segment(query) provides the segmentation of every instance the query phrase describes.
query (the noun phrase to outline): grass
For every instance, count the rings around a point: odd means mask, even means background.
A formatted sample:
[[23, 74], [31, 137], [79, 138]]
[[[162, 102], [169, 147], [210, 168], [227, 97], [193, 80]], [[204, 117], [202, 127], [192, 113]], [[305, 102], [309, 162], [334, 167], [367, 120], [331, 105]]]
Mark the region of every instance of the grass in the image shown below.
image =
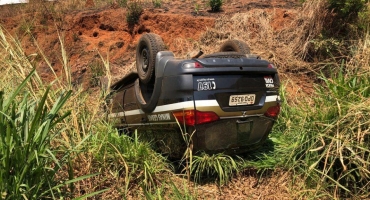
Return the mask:
[[297, 107], [284, 100], [282, 115], [273, 135], [277, 136], [276, 148], [276, 152], [269, 157], [278, 156], [284, 158], [275, 166], [281, 166], [297, 174], [297, 178], [305, 180], [306, 184], [305, 186], [307, 191], [312, 191], [307, 194], [313, 198], [336, 198], [345, 197], [347, 198], [368, 197], [369, 183], [370, 173], [369, 168], [370, 160], [370, 150], [368, 145], [370, 137], [369, 129], [370, 125], [369, 106], [369, 80], [369, 71], [360, 73], [356, 70], [363, 70], [360, 65], [355, 71], [345, 71], [348, 68], [344, 62], [339, 69], [331, 73], [329, 79], [321, 73], [322, 84], [316, 86], [315, 97], [304, 106]]
[[[60, 136], [64, 129], [60, 127], [60, 123], [70, 115], [70, 112], [60, 113], [61, 109], [71, 95], [71, 91], [62, 92], [49, 109], [47, 102], [47, 98], [49, 97], [50, 87], [47, 87], [42, 97], [38, 100], [33, 100], [30, 96], [29, 92], [24, 91], [24, 88], [36, 71], [33, 70], [26, 78], [12, 93], [8, 94], [0, 91], [0, 144], [1, 160], [0, 175], [1, 179], [0, 186], [0, 191], [2, 195], [1, 199], [30, 199], [28, 198], [40, 199], [52, 197], [57, 198], [67, 197], [72, 195], [67, 191], [73, 191], [70, 184], [95, 175], [86, 175], [75, 178], [72, 173], [73, 169], [70, 164], [72, 152], [76, 149], [67, 149], [61, 152], [50, 143]], [[69, 171], [68, 180], [59, 182], [57, 178], [58, 171], [62, 169]]]
[[202, 154], [193, 156], [191, 172], [194, 177], [194, 180], [200, 182], [205, 179], [211, 179], [211, 180], [215, 179], [218, 181], [219, 185], [223, 185], [228, 183], [235, 174], [239, 172], [239, 167], [237, 163], [233, 157], [226, 155], [222, 154], [218, 154], [210, 155], [204, 153]]
[[[3, 108], [0, 117], [1, 130], [7, 130], [1, 133], [1, 154], [6, 156], [1, 159], [3, 165], [0, 171], [2, 178], [0, 186], [1, 198], [8, 199], [50, 198], [57, 199], [66, 197], [75, 198], [86, 198], [90, 196], [100, 196], [109, 193], [111, 189], [121, 197], [144, 195], [144, 191], [149, 194], [159, 189], [163, 181], [173, 171], [171, 166], [165, 158], [151, 149], [150, 144], [138, 141], [138, 137], [131, 138], [125, 135], [120, 136], [117, 131], [100, 116], [104, 115], [100, 107], [109, 91], [106, 91], [111, 81], [107, 81], [107, 87], [102, 87], [94, 99], [89, 97], [89, 92], [77, 87], [72, 87], [72, 83], [67, 54], [64, 46], [63, 37], [59, 35], [63, 65], [61, 78], [54, 70], [55, 80], [47, 86], [34, 69], [32, 60], [24, 54], [22, 48], [15, 38], [0, 29], [0, 51], [6, 56], [1, 59], [2, 66], [1, 71], [5, 73], [1, 78], [1, 88], [4, 92], [0, 96]], [[44, 53], [39, 48], [37, 54], [53, 69]], [[102, 59], [106, 75], [109, 80], [109, 63]], [[143, 188], [142, 192], [132, 193], [133, 188]], [[86, 187], [85, 182], [93, 183], [94, 187]], [[12, 93], [13, 88], [19, 85], [19, 89]], [[24, 165], [24, 159], [30, 164]], [[23, 91], [30, 91], [24, 95]], [[30, 149], [24, 152], [24, 148]], [[22, 95], [18, 95], [21, 90]]]
[[126, 22], [131, 26], [137, 23], [138, 23], [140, 17], [143, 12], [143, 7], [142, 2], [138, 1], [135, 0], [127, 4]]
[[[173, 166], [165, 157], [153, 151], [151, 143], [140, 141], [138, 131], [131, 137], [121, 135], [102, 117], [105, 113], [99, 108], [103, 103], [111, 81], [109, 59], [102, 58], [98, 69], [93, 72], [96, 78], [104, 75], [108, 77], [107, 85], [93, 94], [78, 87], [72, 87], [72, 79], [67, 49], [64, 42], [63, 33], [59, 33], [60, 52], [63, 68], [60, 73], [55, 72], [47, 57], [35, 42], [37, 62], [32, 56], [26, 56], [19, 41], [0, 28], [0, 53], [5, 56], [0, 57], [0, 71], [4, 74], [0, 78], [0, 142], [1, 162], [0, 172], [1, 178], [0, 185], [1, 199], [85, 198], [89, 197], [100, 198], [194, 199], [200, 198], [202, 190], [197, 190], [199, 183], [216, 183], [220, 186], [229, 184], [231, 180], [245, 170], [256, 169], [263, 176], [269, 177], [269, 172], [282, 170], [290, 174], [291, 198], [369, 198], [370, 160], [370, 111], [370, 70], [369, 35], [365, 34], [352, 49], [352, 54], [338, 63], [337, 57], [324, 64], [316, 65], [304, 62], [311, 56], [310, 44], [316, 40], [322, 30], [325, 13], [324, 6], [326, 1], [318, 1], [312, 4], [305, 4], [301, 9], [301, 14], [289, 25], [276, 35], [270, 25], [271, 15], [259, 10], [241, 15], [237, 14], [230, 18], [218, 18], [215, 30], [211, 29], [204, 34], [200, 41], [192, 41], [174, 40], [183, 47], [183, 52], [205, 46], [205, 51], [214, 51], [215, 46], [227, 38], [238, 38], [249, 41], [251, 46], [267, 58], [272, 54], [271, 61], [277, 63], [281, 70], [308, 70], [317, 77], [314, 94], [294, 100], [287, 92], [284, 83], [281, 91], [282, 101], [282, 112], [266, 145], [260, 150], [241, 157], [233, 157], [222, 154], [210, 155], [205, 154], [193, 155], [188, 134], [182, 133], [188, 148], [184, 156], [186, 174], [176, 174]], [[54, 80], [46, 84], [34, 68], [39, 59], [44, 61], [50, 69]], [[21, 33], [32, 32], [33, 26], [30, 21], [21, 26]], [[293, 42], [278, 43], [281, 36]], [[255, 31], [248, 24], [260, 24]], [[257, 41], [253, 31], [262, 38]], [[228, 28], [235, 31], [226, 31], [225, 24], [229, 24]], [[294, 33], [305, 37], [293, 37]], [[103, 2], [97, 1], [96, 5], [100, 6]], [[303, 20], [303, 26], [296, 25]], [[82, 9], [81, 4], [74, 9]], [[51, 14], [58, 11], [53, 8]]]
[[44, 198], [44, 193], [50, 193], [54, 196], [53, 186], [57, 185], [53, 179], [57, 171], [61, 168], [61, 164], [55, 157], [55, 152], [52, 152], [49, 142], [56, 135], [60, 134], [59, 130], [50, 135], [49, 133], [53, 131], [55, 126], [62, 120], [69, 115], [69, 112], [59, 117], [58, 112], [70, 95], [70, 92], [65, 95], [62, 95], [60, 99], [56, 101], [52, 109], [48, 111], [45, 103], [49, 90], [47, 90], [42, 98], [39, 102], [34, 102], [29, 100], [29, 94], [24, 94], [22, 98], [17, 101], [18, 94], [23, 88], [32, 75], [33, 71], [18, 88], [6, 98], [3, 92], [0, 93], [0, 113], [1, 145], [2, 164], [0, 174], [2, 182], [0, 186], [0, 190], [6, 199], [19, 199], [22, 197]]

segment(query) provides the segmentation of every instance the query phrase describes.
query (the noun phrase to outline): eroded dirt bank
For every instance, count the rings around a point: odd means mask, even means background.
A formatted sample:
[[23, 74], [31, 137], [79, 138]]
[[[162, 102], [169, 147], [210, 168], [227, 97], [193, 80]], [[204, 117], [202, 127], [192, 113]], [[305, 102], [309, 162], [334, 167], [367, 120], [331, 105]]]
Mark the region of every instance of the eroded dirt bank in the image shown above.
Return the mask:
[[[71, 71], [74, 85], [82, 85], [85, 89], [95, 86], [90, 84], [92, 77], [98, 75], [96, 67], [102, 67], [102, 58], [109, 61], [113, 82], [124, 76], [129, 71], [134, 70], [135, 46], [141, 34], [148, 32], [159, 34], [163, 39], [169, 50], [173, 51], [175, 55], [184, 57], [196, 54], [199, 49], [213, 49], [217, 51], [218, 46], [199, 41], [201, 37], [206, 38], [212, 37], [221, 40], [231, 38], [230, 33], [222, 35], [211, 35], [211, 29], [215, 28], [215, 21], [219, 18], [231, 18], [234, 14], [247, 13], [262, 9], [273, 17], [269, 23], [274, 30], [278, 31], [291, 22], [295, 14], [294, 10], [298, 5], [297, 1], [254, 1], [240, 0], [225, 3], [221, 12], [215, 13], [209, 12], [206, 6], [201, 6], [196, 14], [194, 10], [194, 5], [189, 5], [184, 2], [166, 2], [159, 8], [146, 7], [137, 24], [131, 26], [126, 23], [126, 9], [112, 6], [100, 9], [89, 8], [79, 12], [75, 11], [62, 16], [57, 16], [47, 12], [22, 14], [2, 17], [0, 23], [11, 33], [21, 39], [26, 55], [32, 55], [30, 59], [41, 60], [37, 48], [41, 49], [49, 60], [52, 67], [58, 75], [62, 74], [62, 66], [61, 41], [63, 42], [68, 58], [68, 65]], [[36, 62], [38, 70], [44, 80], [54, 80], [50, 67], [44, 62]], [[254, 22], [251, 22], [250, 34], [259, 37], [253, 30]], [[261, 53], [261, 49], [250, 46], [254, 53]], [[203, 36], [208, 29], [208, 35]], [[36, 39], [38, 46], [34, 45]]]
[[[271, 27], [271, 31], [279, 32], [293, 20], [296, 15], [296, 9], [299, 5], [297, 0], [277, 0], [273, 1], [245, 0], [227, 1], [221, 13], [213, 13], [202, 7], [196, 14], [194, 6], [182, 1], [173, 1], [164, 3], [160, 9], [149, 8], [145, 9], [138, 23], [132, 26], [128, 25], [126, 21], [126, 12], [125, 8], [109, 7], [100, 10], [91, 8], [80, 12], [75, 11], [62, 16], [57, 16], [50, 14], [32, 13], [0, 18], [0, 24], [13, 35], [21, 40], [25, 53], [34, 61], [38, 71], [45, 80], [49, 81], [54, 79], [51, 69], [46, 62], [42, 61], [38, 48], [45, 53], [54, 71], [61, 77], [64, 73], [62, 68], [63, 62], [61, 50], [61, 42], [65, 48], [68, 59], [68, 65], [72, 73], [73, 83], [77, 86], [82, 86], [86, 89], [97, 86], [91, 83], [91, 79], [96, 72], [95, 66], [102, 66], [102, 59], [109, 61], [113, 81], [120, 79], [129, 71], [134, 70], [135, 54], [135, 46], [142, 33], [149, 32], [159, 34], [163, 39], [169, 50], [173, 51], [175, 55], [184, 57], [194, 54], [201, 48], [210, 51], [216, 51], [218, 47], [211, 42], [215, 40], [227, 40], [232, 34], [227, 32], [220, 34], [210, 31], [217, 28], [217, 20], [231, 18], [237, 14], [246, 16], [254, 11], [260, 15], [271, 15], [266, 22]], [[288, 182], [285, 173], [278, 173], [270, 174], [263, 179], [251, 169], [251, 172], [245, 172], [233, 179], [229, 185], [220, 188], [213, 184], [197, 186], [198, 193], [201, 198], [212, 199], [289, 199]], [[311, 90], [311, 84], [305, 76], [298, 75], [290, 78], [290, 83], [294, 86], [288, 89], [293, 93], [297, 93], [301, 90]], [[259, 30], [262, 25], [254, 21], [250, 21], [249, 33], [252, 40], [262, 40]], [[260, 53], [267, 59], [272, 58], [270, 47], [262, 47], [252, 44], [251, 48], [254, 53]], [[113, 199], [117, 193], [114, 188], [105, 194], [107, 199]], [[226, 24], [225, 27], [230, 26], [234, 24]]]

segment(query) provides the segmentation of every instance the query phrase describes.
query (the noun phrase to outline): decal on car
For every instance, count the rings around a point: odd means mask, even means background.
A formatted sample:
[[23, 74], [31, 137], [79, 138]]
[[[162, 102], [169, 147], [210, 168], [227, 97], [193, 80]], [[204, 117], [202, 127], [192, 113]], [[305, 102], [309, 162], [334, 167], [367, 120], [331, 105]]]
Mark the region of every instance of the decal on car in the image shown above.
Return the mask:
[[201, 79], [197, 79], [198, 85], [198, 91], [213, 90], [217, 89], [216, 88], [216, 83], [214, 78], [203, 78]]
[[171, 120], [170, 114], [168, 113], [164, 113], [166, 114], [158, 114], [148, 115], [148, 120], [151, 121], [166, 121]]
[[266, 88], [273, 88], [274, 86], [273, 78], [270, 76], [265, 76], [264, 78], [266, 86]]

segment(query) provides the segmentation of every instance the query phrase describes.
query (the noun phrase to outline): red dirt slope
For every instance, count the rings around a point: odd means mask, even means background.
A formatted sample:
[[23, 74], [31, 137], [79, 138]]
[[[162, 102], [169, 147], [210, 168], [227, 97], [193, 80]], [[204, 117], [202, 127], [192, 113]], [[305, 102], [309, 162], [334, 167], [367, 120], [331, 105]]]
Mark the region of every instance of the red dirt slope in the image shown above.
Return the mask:
[[[164, 2], [160, 8], [148, 7], [141, 16], [138, 24], [130, 27], [126, 22], [126, 10], [122, 8], [116, 8], [92, 9], [80, 12], [75, 11], [59, 17], [46, 13], [38, 13], [20, 14], [13, 16], [1, 18], [0, 23], [10, 32], [21, 38], [26, 54], [30, 55], [37, 52], [37, 48], [29, 34], [25, 34], [24, 26], [33, 24], [31, 30], [32, 36], [36, 39], [39, 46], [49, 59], [52, 66], [58, 75], [62, 75], [61, 48], [58, 32], [63, 39], [68, 58], [68, 64], [72, 73], [73, 81], [76, 86], [81, 85], [86, 89], [91, 86], [89, 81], [94, 73], [92, 69], [95, 65], [101, 64], [101, 58], [109, 59], [113, 81], [122, 77], [129, 71], [133, 70], [134, 66], [135, 49], [136, 43], [141, 34], [148, 32], [159, 34], [163, 39], [169, 50], [182, 55], [187, 52], [196, 53], [193, 46], [186, 45], [187, 41], [198, 41], [200, 36], [208, 29], [214, 27], [215, 19], [220, 16], [230, 16], [235, 13], [247, 12], [255, 8], [262, 8], [269, 12], [275, 12], [272, 26], [277, 30], [282, 27], [291, 20], [291, 10], [298, 4], [293, 0], [289, 1], [279, 0], [272, 1], [244, 0], [226, 2], [221, 12], [217, 13], [209, 12], [207, 7], [203, 1], [198, 1], [200, 8], [196, 14], [195, 9], [196, 3], [190, 5], [182, 1], [176, 1]], [[44, 63], [40, 63], [37, 69], [45, 80], [52, 79], [50, 68]]]

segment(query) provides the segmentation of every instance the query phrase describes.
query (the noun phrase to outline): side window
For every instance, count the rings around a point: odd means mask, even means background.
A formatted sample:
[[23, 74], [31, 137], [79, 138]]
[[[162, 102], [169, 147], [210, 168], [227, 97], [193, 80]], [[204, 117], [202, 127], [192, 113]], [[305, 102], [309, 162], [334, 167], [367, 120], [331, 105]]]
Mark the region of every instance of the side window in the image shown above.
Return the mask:
[[119, 90], [121, 91], [117, 91], [114, 95], [113, 93], [112, 104], [112, 113], [116, 113], [124, 111], [123, 110], [123, 99], [125, 90]]
[[130, 87], [125, 90], [124, 98], [123, 103], [124, 101], [123, 109], [126, 111], [138, 109], [137, 102], [136, 104], [136, 99], [134, 91], [134, 88], [132, 87]]

